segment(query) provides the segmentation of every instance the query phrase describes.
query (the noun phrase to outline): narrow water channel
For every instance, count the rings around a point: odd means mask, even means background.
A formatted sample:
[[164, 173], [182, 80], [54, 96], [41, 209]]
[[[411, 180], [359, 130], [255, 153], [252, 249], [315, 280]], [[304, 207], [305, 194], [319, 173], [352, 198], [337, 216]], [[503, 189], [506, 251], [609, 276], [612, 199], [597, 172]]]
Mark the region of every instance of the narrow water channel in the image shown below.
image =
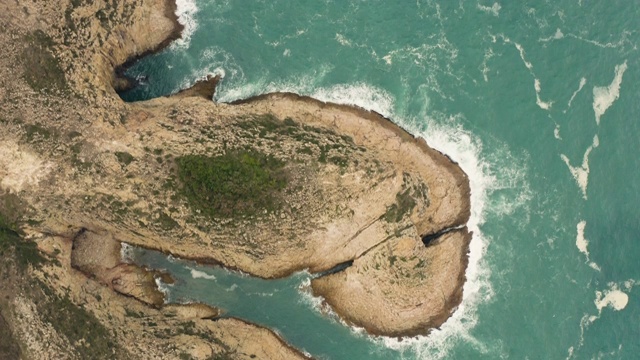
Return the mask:
[[202, 302], [220, 308], [224, 311], [224, 316], [240, 318], [269, 328], [275, 331], [287, 342], [319, 359], [345, 359], [349, 358], [390, 359], [403, 357], [400, 352], [385, 347], [380, 339], [373, 339], [360, 330], [353, 329], [340, 322], [333, 314], [321, 311], [320, 298], [311, 297], [309, 283], [312, 275], [305, 272], [299, 272], [285, 279], [265, 280], [217, 266], [200, 265], [192, 261], [181, 260], [155, 251], [138, 248], [133, 248], [131, 257], [136, 264], [168, 271], [176, 281], [171, 285], [162, 285], [167, 292], [168, 303]]

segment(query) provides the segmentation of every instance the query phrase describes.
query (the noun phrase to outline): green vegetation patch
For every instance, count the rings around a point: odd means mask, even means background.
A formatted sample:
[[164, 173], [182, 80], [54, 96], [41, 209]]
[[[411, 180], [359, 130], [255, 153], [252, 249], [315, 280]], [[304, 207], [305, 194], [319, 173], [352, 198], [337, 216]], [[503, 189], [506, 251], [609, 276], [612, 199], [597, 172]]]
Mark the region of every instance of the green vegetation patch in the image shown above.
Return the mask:
[[125, 359], [130, 357], [120, 348], [109, 331], [104, 326], [94, 315], [85, 309], [72, 303], [68, 296], [62, 297], [55, 294], [46, 284], [36, 280], [37, 285], [34, 290], [34, 301], [42, 319], [50, 323], [57, 332], [67, 338], [80, 359]]
[[65, 75], [57, 59], [53, 55], [53, 50], [54, 42], [47, 34], [40, 30], [36, 30], [25, 37], [25, 42], [27, 46], [24, 51], [22, 57], [22, 62], [24, 69], [24, 78], [28, 85], [36, 91], [54, 90], [63, 91], [67, 91], [68, 87], [65, 79]]
[[127, 152], [115, 152], [115, 154], [118, 160], [122, 165], [126, 166], [128, 165], [136, 159], [133, 156]]
[[404, 216], [406, 214], [413, 210], [416, 205], [416, 202], [411, 193], [411, 189], [405, 189], [404, 191], [397, 194], [396, 197], [396, 202], [387, 208], [387, 210], [384, 216], [385, 220], [390, 223], [399, 222]]
[[11, 223], [8, 217], [0, 213], [0, 258], [7, 259], [13, 258], [21, 271], [26, 270], [30, 264], [34, 267], [40, 267], [46, 260], [39, 251], [35, 242], [23, 240], [18, 232], [14, 223]]
[[287, 186], [288, 178], [283, 162], [271, 156], [255, 150], [235, 150], [219, 156], [211, 157], [200, 155], [189, 155], [176, 158], [179, 179], [182, 184], [182, 193], [193, 208], [200, 210], [203, 214], [216, 218], [230, 218], [240, 216], [252, 216], [264, 211], [271, 212], [281, 207], [281, 191]]
[[156, 222], [162, 229], [167, 230], [171, 230], [176, 228], [180, 226], [179, 225], [172, 217], [168, 215], [163, 212], [160, 212], [158, 218]]
[[25, 134], [27, 142], [33, 142], [36, 138], [41, 138], [45, 140], [49, 139], [52, 135], [52, 131], [38, 124], [30, 124], [25, 126], [26, 134]]

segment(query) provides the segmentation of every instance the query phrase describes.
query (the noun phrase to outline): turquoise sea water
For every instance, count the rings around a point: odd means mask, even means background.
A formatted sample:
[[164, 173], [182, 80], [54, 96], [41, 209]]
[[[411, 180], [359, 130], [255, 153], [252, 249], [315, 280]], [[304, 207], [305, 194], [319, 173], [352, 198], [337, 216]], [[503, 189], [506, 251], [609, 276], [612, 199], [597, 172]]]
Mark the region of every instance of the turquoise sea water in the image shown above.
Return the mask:
[[144, 59], [128, 70], [144, 84], [123, 96], [127, 100], [139, 100], [174, 92], [213, 72], [224, 76], [214, 100], [231, 101], [271, 91], [289, 91], [378, 111], [458, 161], [471, 178], [473, 194], [471, 228], [475, 230], [463, 303], [447, 324], [427, 337], [408, 340], [373, 338], [346, 326], [323, 312], [305, 290], [309, 275], [303, 273], [279, 281], [263, 281], [217, 268], [207, 268], [150, 253], [139, 254], [139, 261], [172, 271], [179, 281], [169, 289], [171, 301], [201, 300], [226, 309], [229, 314], [276, 329], [288, 342], [322, 359], [501, 359], [640, 359], [640, 100], [640, 4], [636, 1], [404, 1], [361, 0], [273, 1], [198, 0], [179, 4], [180, 19], [188, 26], [184, 38], [160, 53]]

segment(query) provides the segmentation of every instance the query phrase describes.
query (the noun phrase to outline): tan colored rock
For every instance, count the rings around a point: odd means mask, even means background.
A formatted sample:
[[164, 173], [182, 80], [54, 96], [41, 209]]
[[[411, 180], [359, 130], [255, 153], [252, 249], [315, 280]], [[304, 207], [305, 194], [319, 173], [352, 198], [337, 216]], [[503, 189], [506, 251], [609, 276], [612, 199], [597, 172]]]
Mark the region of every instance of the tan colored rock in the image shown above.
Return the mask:
[[105, 275], [105, 279], [114, 290], [124, 295], [130, 296], [148, 305], [156, 307], [160, 307], [164, 304], [165, 296], [158, 288], [155, 281], [155, 274], [136, 265], [130, 264], [121, 264], [108, 271]]
[[190, 304], [170, 304], [163, 306], [162, 311], [169, 316], [176, 316], [185, 319], [212, 319], [220, 315], [220, 310], [211, 306], [205, 304], [199, 303], [192, 303]]
[[409, 237], [400, 238], [374, 249], [354, 262], [352, 266], [342, 272], [314, 279], [312, 283], [314, 294], [324, 297], [329, 305], [342, 317], [352, 324], [363, 327], [371, 334], [394, 336], [421, 335], [428, 334], [431, 329], [439, 327], [454, 311], [462, 299], [462, 288], [464, 283], [468, 249], [471, 236], [466, 229], [452, 231], [441, 236], [427, 247], [420, 240]]
[[227, 340], [229, 345], [233, 348], [237, 349], [233, 356], [238, 359], [277, 359], [281, 360], [296, 359], [309, 359], [309, 357], [299, 351], [292, 348], [276, 335], [278, 341], [273, 341], [274, 334], [269, 330], [252, 325], [237, 319], [229, 318], [216, 321], [224, 333], [228, 334], [227, 338], [233, 338]]
[[71, 266], [76, 269], [106, 285], [124, 295], [130, 296], [150, 306], [161, 307], [164, 303], [164, 294], [158, 289], [155, 278], [159, 277], [159, 273], [146, 270], [134, 264], [128, 264], [122, 263], [120, 242], [114, 240], [110, 234], [105, 232], [94, 232], [83, 228], [74, 238], [71, 253]]
[[91, 274], [100, 278], [102, 278], [107, 271], [115, 267], [121, 263], [121, 244], [113, 239], [109, 233], [101, 233], [83, 229], [79, 234], [74, 237], [73, 241], [71, 257], [71, 265], [75, 268], [87, 274]]

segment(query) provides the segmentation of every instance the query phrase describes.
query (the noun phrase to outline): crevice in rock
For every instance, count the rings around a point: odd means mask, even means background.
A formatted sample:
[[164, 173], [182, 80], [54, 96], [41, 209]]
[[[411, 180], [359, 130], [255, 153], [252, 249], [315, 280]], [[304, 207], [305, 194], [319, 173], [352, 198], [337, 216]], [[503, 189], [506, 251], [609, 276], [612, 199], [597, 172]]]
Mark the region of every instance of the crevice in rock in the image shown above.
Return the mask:
[[[372, 246], [360, 254], [357, 258], [363, 257], [364, 256], [371, 251], [375, 249], [385, 243], [394, 238], [398, 238], [396, 234], [395, 234], [387, 236], [387, 237], [376, 244]], [[408, 225], [404, 227], [397, 230], [397, 232], [401, 233], [409, 228], [413, 226], [414, 225]]]
[[355, 259], [353, 259], [338, 264], [336, 265], [332, 268], [328, 270], [317, 273], [314, 279], [320, 278], [326, 276], [335, 274], [345, 270], [353, 265]]
[[[373, 245], [352, 259], [338, 264], [328, 270], [323, 271], [316, 273], [315, 279], [341, 272], [352, 266], [355, 260], [364, 256], [371, 251], [377, 248], [383, 244], [398, 236], [394, 234], [388, 236], [384, 239], [377, 243]], [[408, 225], [398, 230], [401, 232], [411, 227], [413, 225]], [[367, 225], [370, 226], [371, 224]]]
[[444, 235], [453, 231], [459, 230], [465, 227], [465, 225], [458, 225], [460, 226], [450, 227], [434, 233], [421, 236], [423, 244], [427, 247], [434, 245], [438, 240], [438, 239]]

